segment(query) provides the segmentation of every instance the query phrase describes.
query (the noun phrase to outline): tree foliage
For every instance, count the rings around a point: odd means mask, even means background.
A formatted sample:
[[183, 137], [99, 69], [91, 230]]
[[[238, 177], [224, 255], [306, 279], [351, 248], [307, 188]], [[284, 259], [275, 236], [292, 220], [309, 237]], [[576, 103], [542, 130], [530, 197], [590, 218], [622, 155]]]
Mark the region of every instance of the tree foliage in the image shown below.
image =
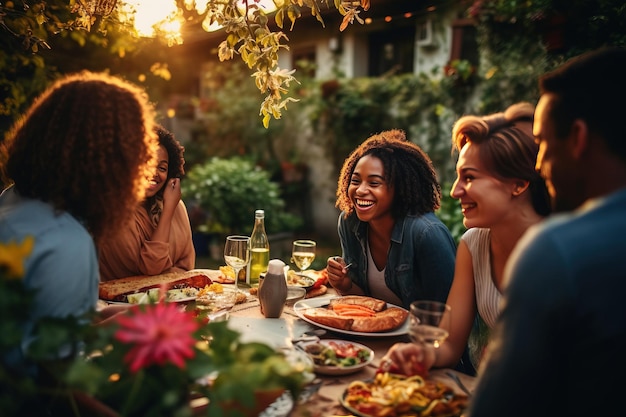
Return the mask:
[[[123, 4], [123, 0], [12, 0], [0, 2], [0, 131], [5, 131], [31, 100], [53, 78], [62, 73], [77, 69], [107, 70], [123, 74], [141, 82], [150, 76], [156, 84], [170, 77], [168, 66], [159, 64], [159, 54], [167, 53], [167, 48], [155, 47], [160, 40], [140, 39], [130, 25], [120, 20], [116, 6]], [[492, 90], [486, 89], [481, 110], [490, 111], [497, 108], [499, 91], [513, 97], [528, 90], [528, 79], [571, 56], [604, 44], [626, 44], [626, 5], [621, 0], [600, 0], [593, 2], [582, 0], [477, 0], [470, 3], [469, 14], [478, 22], [481, 48], [481, 77], [493, 79]], [[339, 27], [341, 31], [353, 22], [364, 23], [359, 13], [369, 9], [371, 0], [274, 0], [274, 7], [267, 9], [267, 2], [259, 0], [174, 0], [186, 26], [200, 25], [205, 31], [211, 25], [222, 26], [224, 37], [216, 53], [221, 61], [232, 60], [237, 54], [252, 72], [256, 88], [265, 95], [259, 113], [267, 129], [271, 118], [279, 119], [289, 103], [297, 100], [289, 91], [297, 82], [294, 73], [278, 67], [278, 52], [289, 47], [287, 32], [295, 29], [297, 20], [306, 15], [314, 16], [324, 27], [324, 13], [335, 10], [343, 16]], [[568, 42], [551, 54], [545, 54], [542, 37], [554, 22], [560, 20]], [[510, 84], [512, 77], [519, 81]], [[512, 89], [502, 90], [508, 84]]]
[[[298, 82], [293, 75], [295, 70], [281, 69], [278, 64], [278, 54], [281, 49], [288, 49], [288, 38], [283, 30], [289, 24], [289, 30], [293, 29], [297, 21], [306, 10], [324, 26], [321, 8], [329, 8], [329, 0], [275, 0], [271, 9], [259, 0], [207, 0], [204, 12], [195, 15], [195, 20], [202, 20], [204, 29], [216, 24], [222, 27], [227, 37], [221, 42], [218, 48], [219, 61], [231, 60], [237, 54], [253, 72], [256, 86], [260, 92], [266, 95], [260, 109], [263, 125], [267, 128], [271, 118], [280, 119], [283, 111], [289, 103], [297, 100], [287, 95], [291, 84]], [[343, 17], [340, 27], [341, 32], [354, 21], [364, 23], [358, 14], [363, 10], [369, 10], [370, 0], [334, 0], [333, 5]], [[179, 7], [184, 7], [187, 15], [194, 15], [193, 10], [197, 8], [196, 1], [184, 0], [177, 0]]]

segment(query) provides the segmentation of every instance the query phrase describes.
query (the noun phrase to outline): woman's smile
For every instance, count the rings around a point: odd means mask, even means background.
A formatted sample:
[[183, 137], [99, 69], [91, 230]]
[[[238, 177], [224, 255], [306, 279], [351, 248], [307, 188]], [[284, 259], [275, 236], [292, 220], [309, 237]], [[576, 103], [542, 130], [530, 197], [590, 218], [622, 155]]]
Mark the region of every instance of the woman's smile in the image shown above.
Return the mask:
[[371, 220], [389, 215], [394, 196], [393, 189], [388, 186], [385, 180], [385, 176], [383, 164], [379, 158], [369, 155], [364, 155], [357, 163], [351, 177], [351, 181], [348, 189], [348, 193], [353, 203], [356, 214], [361, 221], [369, 222]]

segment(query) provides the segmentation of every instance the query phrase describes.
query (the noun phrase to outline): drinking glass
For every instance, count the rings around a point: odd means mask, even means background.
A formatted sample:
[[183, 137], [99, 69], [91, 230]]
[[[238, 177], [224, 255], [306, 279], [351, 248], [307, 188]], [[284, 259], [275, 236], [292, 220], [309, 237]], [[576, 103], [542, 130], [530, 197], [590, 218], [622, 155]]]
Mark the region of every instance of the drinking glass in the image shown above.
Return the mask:
[[315, 258], [316, 242], [311, 240], [297, 240], [293, 242], [292, 255], [292, 260], [295, 264], [300, 270], [300, 274], [310, 266]]
[[426, 345], [430, 345], [436, 349], [443, 343], [448, 336], [448, 329], [450, 328], [451, 312], [451, 307], [444, 303], [436, 301], [424, 300], [419, 300], [412, 303], [410, 306], [409, 338], [415, 343]]
[[245, 267], [246, 267], [250, 260], [250, 238], [247, 236], [233, 235], [227, 237], [224, 249], [224, 257], [226, 264], [232, 267], [235, 272], [235, 281], [238, 292], [241, 290], [243, 286], [240, 282], [239, 277], [239, 272]]

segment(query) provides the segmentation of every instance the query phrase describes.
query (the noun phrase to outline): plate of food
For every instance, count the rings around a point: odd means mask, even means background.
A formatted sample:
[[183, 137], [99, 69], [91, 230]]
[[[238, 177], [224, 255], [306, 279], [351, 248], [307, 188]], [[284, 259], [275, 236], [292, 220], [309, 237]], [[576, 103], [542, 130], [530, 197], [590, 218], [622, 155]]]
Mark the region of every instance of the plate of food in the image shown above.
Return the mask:
[[305, 352], [313, 361], [315, 373], [326, 375], [344, 375], [356, 372], [365, 367], [373, 361], [374, 357], [374, 352], [366, 346], [358, 343], [335, 339], [325, 339], [316, 341], [300, 342], [296, 345]]
[[460, 417], [468, 406], [468, 396], [456, 394], [452, 388], [440, 382], [426, 380], [419, 376], [408, 376], [385, 373], [379, 373], [373, 380], [365, 381], [353, 381], [344, 392], [340, 399], [341, 404], [354, 415], [362, 417], [375, 417], [383, 415], [403, 416]]
[[341, 297], [304, 299], [294, 303], [294, 311], [298, 317], [314, 325], [332, 331], [357, 336], [375, 337], [394, 336], [400, 336], [408, 333], [408, 311], [403, 308], [372, 297], [360, 296], [339, 296]]
[[294, 287], [301, 287], [307, 289], [312, 287], [316, 283], [317, 279], [311, 276], [307, 275], [303, 273], [298, 273], [290, 269], [286, 274], [287, 285]]
[[238, 297], [245, 297], [244, 293], [238, 293], [237, 289], [218, 283], [214, 283], [199, 290], [195, 299], [195, 308], [210, 314], [214, 314], [221, 311], [230, 311], [238, 302]]

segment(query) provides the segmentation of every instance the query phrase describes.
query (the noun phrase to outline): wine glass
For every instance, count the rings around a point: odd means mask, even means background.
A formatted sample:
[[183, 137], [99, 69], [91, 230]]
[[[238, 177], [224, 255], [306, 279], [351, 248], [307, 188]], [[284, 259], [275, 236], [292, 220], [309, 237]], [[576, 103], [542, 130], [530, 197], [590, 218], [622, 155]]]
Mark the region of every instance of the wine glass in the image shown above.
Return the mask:
[[227, 236], [224, 251], [224, 257], [226, 264], [232, 267], [235, 272], [235, 281], [237, 290], [241, 291], [239, 276], [239, 272], [250, 262], [250, 237], [237, 235]]
[[449, 332], [451, 316], [451, 307], [443, 302], [424, 300], [419, 300], [411, 303], [410, 308], [409, 338], [415, 343], [426, 345], [430, 345], [437, 349], [445, 340], [448, 336]]
[[292, 255], [292, 260], [295, 264], [300, 270], [299, 274], [303, 275], [303, 271], [307, 269], [312, 263], [315, 257], [316, 242], [311, 240], [297, 240], [293, 242]]

